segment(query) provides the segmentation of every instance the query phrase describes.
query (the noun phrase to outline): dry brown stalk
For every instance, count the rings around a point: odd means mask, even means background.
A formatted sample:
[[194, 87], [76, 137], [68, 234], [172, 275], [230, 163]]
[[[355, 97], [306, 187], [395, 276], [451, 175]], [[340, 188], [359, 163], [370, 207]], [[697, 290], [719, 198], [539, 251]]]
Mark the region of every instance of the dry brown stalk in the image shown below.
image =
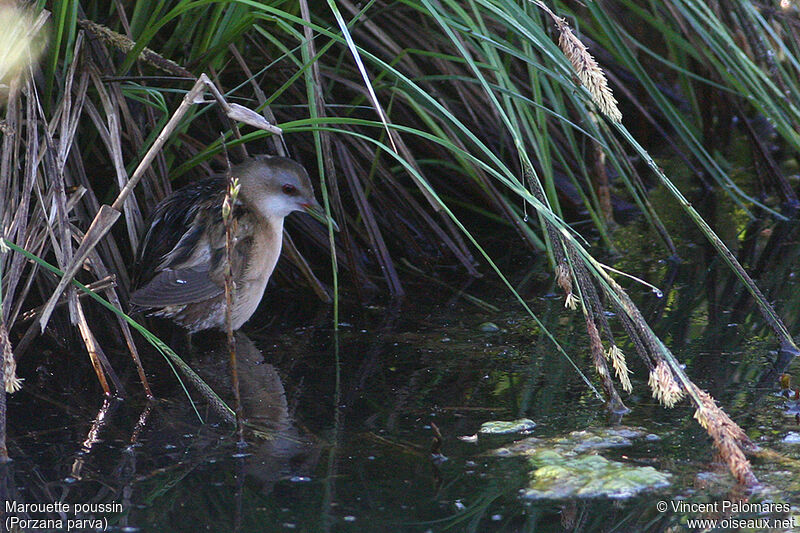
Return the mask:
[[[103, 141], [111, 158], [119, 187], [123, 189], [128, 179], [123, 158], [121, 120], [117, 99], [112, 99], [97, 69], [93, 64], [89, 64], [86, 71], [89, 75], [98, 97], [105, 113], [106, 121], [102, 119], [99, 112], [90, 101], [86, 101], [86, 107], [100, 137]], [[143, 221], [137, 199], [134, 195], [130, 195], [123, 205], [128, 237], [133, 249], [137, 249], [139, 236], [143, 225]]]
[[[266, 104], [267, 100], [266, 95], [257, 81], [244, 58], [234, 44], [230, 44], [229, 49], [250, 83], [259, 104], [262, 116], [270, 123], [276, 123], [275, 116], [270, 106]], [[288, 151], [283, 136], [277, 135], [268, 138], [272, 141], [276, 154], [283, 157], [287, 157]]]
[[78, 318], [78, 327], [85, 344], [93, 367], [106, 396], [111, 396], [111, 392], [100, 360], [100, 348], [94, 336], [89, 327], [79, 302], [77, 308]]
[[559, 17], [541, 1], [536, 0], [532, 2], [545, 11], [555, 23], [559, 31], [559, 46], [570, 61], [577, 76], [581, 83], [588, 91], [601, 112], [614, 122], [621, 122], [623, 116], [617, 106], [617, 102], [609, 86], [604, 72], [587, 48], [574, 34], [564, 18]]
[[0, 319], [0, 347], [2, 348], [3, 366], [2, 370], [3, 374], [4, 388], [5, 392], [10, 393], [18, 392], [22, 385], [22, 378], [16, 377], [16, 364], [13, 353], [11, 344], [5, 322]]
[[236, 287], [231, 268], [231, 254], [234, 244], [234, 235], [236, 231], [237, 221], [232, 215], [240, 187], [238, 178], [233, 177], [226, 151], [227, 171], [227, 178], [228, 182], [225, 196], [222, 206], [222, 216], [225, 229], [225, 254], [224, 277], [225, 300], [226, 304], [225, 311], [225, 322], [232, 380], [232, 387], [234, 396], [236, 424], [240, 443], [244, 443], [244, 428], [237, 361], [236, 340], [232, 326], [232, 310]]
[[[132, 359], [136, 368], [146, 396], [153, 399], [153, 395], [139, 356], [138, 350], [134, 341], [130, 326], [123, 316], [115, 315]], [[110, 278], [113, 282], [115, 276], [110, 274], [97, 250], [92, 250], [88, 257], [87, 262], [96, 276], [102, 279]], [[121, 310], [122, 306], [114, 284], [105, 288], [106, 299], [117, 308]], [[72, 232], [75, 239], [79, 241], [83, 235], [79, 228], [72, 226]]]
[[[79, 19], [78, 24], [86, 31], [95, 38], [99, 39], [108, 46], [119, 50], [126, 53], [130, 53], [134, 49], [136, 45], [135, 41], [102, 25], [86, 19]], [[193, 74], [173, 61], [146, 47], [140, 52], [139, 59], [165, 72], [190, 79], [194, 78]]]
[[[346, 152], [342, 145], [337, 143], [337, 155], [344, 169], [343, 173], [349, 185], [352, 194], [363, 215], [363, 220], [373, 249], [392, 293], [399, 296], [404, 293], [399, 277], [397, 273], [387, 245], [380, 230], [376, 217], [371, 208], [367, 197], [358, 176], [364, 174], [355, 171], [352, 159]], [[352, 249], [347, 252], [353, 254]]]

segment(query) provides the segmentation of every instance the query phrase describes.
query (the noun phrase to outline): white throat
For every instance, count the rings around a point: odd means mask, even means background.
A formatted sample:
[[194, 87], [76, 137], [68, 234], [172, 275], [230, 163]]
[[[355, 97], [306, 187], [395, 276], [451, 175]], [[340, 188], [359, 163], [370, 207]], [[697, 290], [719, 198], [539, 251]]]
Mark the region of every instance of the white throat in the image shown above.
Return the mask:
[[284, 218], [292, 212], [297, 210], [297, 203], [293, 198], [283, 195], [269, 195], [258, 200], [257, 204], [257, 208], [262, 216], [269, 221], [271, 225], [276, 223], [280, 218], [279, 223], [282, 227]]

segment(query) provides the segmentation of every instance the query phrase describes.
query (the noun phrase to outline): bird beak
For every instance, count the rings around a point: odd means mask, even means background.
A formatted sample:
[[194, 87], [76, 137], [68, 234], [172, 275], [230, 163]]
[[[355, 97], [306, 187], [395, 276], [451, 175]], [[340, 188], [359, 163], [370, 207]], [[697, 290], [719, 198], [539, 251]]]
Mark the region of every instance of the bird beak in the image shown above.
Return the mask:
[[322, 224], [326, 226], [330, 223], [330, 224], [336, 232], [340, 231], [336, 222], [333, 218], [328, 216], [324, 209], [318, 202], [316, 199], [312, 199], [312, 201], [308, 203], [300, 204], [304, 211]]

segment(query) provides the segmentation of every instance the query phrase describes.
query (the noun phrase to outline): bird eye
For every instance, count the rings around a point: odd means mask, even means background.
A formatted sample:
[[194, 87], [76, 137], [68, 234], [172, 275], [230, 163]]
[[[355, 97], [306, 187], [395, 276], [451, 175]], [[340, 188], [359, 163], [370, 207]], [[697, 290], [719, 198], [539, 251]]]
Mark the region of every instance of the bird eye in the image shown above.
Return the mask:
[[296, 187], [290, 184], [285, 184], [282, 186], [282, 190], [284, 194], [292, 196], [298, 193]]

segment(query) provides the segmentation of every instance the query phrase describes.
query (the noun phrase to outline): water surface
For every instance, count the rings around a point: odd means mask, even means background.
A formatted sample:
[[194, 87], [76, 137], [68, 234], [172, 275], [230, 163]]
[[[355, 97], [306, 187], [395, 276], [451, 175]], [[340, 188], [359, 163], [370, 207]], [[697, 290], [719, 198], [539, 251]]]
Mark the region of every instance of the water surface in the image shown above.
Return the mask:
[[[243, 407], [255, 430], [247, 430], [247, 447], [238, 446], [235, 432], [191, 386], [194, 407], [159, 354], [143, 355], [158, 400], [145, 403], [130, 365], [115, 357], [129, 394], [125, 401], [103, 401], [83, 355], [45, 346], [21, 367], [27, 386], [9, 400], [10, 453], [15, 460], [3, 470], [5, 498], [17, 502], [118, 503], [121, 512], [32, 515], [51, 518], [104, 518], [110, 531], [649, 531], [684, 530], [687, 519], [706, 515], [656, 510], [657, 501], [712, 502], [739, 498], [800, 504], [798, 405], [779, 394], [775, 341], [731, 275], [701, 245], [680, 243], [681, 264], [671, 261], [653, 239], [636, 236], [647, 228], [637, 220], [614, 233], [619, 253], [604, 259], [662, 288], [662, 299], [644, 287], [624, 282], [653, 325], [700, 386], [709, 391], [756, 442], [781, 454], [783, 461], [755, 461], [754, 469], [763, 486], [753, 493], [743, 493], [714, 458], [709, 437], [693, 420], [687, 401], [668, 411], [650, 398], [646, 370], [626, 344], [635, 392], [622, 398], [631, 411], [620, 423], [642, 434], [624, 445], [581, 450], [630, 467], [648, 467], [669, 477], [668, 485], [640, 492], [531, 498], [527, 493], [535, 467], [527, 457], [509, 451], [531, 436], [550, 446], [577, 438], [574, 433], [616, 427], [573, 366], [573, 362], [596, 386], [582, 316], [565, 308], [544, 265], [517, 251], [500, 253], [499, 260], [526, 300], [574, 361], [564, 358], [496, 280], [489, 278], [447, 288], [409, 277], [407, 299], [401, 305], [361, 305], [345, 299], [337, 331], [328, 308], [273, 288], [261, 313], [246, 326], [238, 341]], [[794, 332], [800, 311], [797, 282], [797, 227], [757, 225], [744, 216], [727, 218], [733, 243]], [[187, 360], [222, 397], [231, 402], [228, 360], [221, 336], [198, 335]], [[521, 433], [478, 434], [482, 423], [530, 419], [536, 426]]]

